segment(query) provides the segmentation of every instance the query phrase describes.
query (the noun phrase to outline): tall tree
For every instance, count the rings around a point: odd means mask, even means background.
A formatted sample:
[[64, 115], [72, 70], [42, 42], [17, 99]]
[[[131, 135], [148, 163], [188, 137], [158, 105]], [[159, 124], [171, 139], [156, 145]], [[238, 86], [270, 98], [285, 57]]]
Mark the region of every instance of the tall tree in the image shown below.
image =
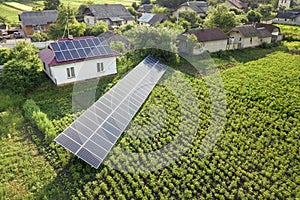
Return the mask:
[[60, 5], [60, 0], [45, 0], [44, 3], [44, 10], [58, 10], [58, 9]]
[[56, 23], [51, 25], [48, 32], [50, 38], [53, 39], [57, 39], [62, 37], [66, 37], [68, 36], [68, 32], [67, 32], [69, 29], [69, 34], [74, 36], [76, 37], [84, 35], [86, 28], [86, 27], [85, 23], [81, 23], [77, 21], [75, 16], [76, 14], [76, 10], [72, 8], [68, 5], [67, 6], [61, 5], [59, 8], [59, 12]]
[[38, 49], [27, 42], [19, 42], [12, 50], [10, 54], [11, 59], [4, 64], [2, 75], [3, 82], [6, 88], [11, 90], [16, 93], [24, 93], [32, 90], [40, 84], [40, 78], [41, 66], [41, 62], [37, 55]]
[[215, 28], [217, 27], [223, 30], [225, 33], [229, 31], [239, 23], [239, 21], [234, 12], [230, 11], [227, 5], [223, 4], [220, 4], [210, 10], [205, 20], [205, 26], [211, 28]]
[[260, 13], [253, 10], [250, 10], [247, 14], [247, 18], [249, 22], [260, 22], [260, 20], [262, 16]]

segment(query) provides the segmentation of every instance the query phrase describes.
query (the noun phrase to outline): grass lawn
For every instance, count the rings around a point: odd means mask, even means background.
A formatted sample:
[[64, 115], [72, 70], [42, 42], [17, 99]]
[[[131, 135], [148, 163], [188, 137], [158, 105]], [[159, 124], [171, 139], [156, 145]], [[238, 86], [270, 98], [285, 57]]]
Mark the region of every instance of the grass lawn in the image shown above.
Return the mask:
[[19, 22], [18, 15], [21, 11], [11, 7], [7, 6], [3, 4], [0, 4], [0, 15], [3, 16], [7, 17], [10, 23], [14, 24], [18, 24]]
[[[106, 4], [104, 3], [111, 4], [122, 4], [127, 7], [131, 6], [133, 2], [135, 2], [139, 3], [139, 1], [137, 0], [126, 0], [122, 1], [112, 0], [94, 0], [93, 2], [96, 4]], [[61, 0], [61, 3], [66, 4], [68, 4], [72, 6], [72, 7], [76, 7], [76, 8], [80, 6], [82, 4], [84, 4], [84, 1], [80, 0]]]
[[5, 2], [4, 4], [8, 6], [16, 9], [22, 11], [31, 11], [32, 9], [32, 7], [30, 6], [25, 5], [20, 3], [14, 2]]

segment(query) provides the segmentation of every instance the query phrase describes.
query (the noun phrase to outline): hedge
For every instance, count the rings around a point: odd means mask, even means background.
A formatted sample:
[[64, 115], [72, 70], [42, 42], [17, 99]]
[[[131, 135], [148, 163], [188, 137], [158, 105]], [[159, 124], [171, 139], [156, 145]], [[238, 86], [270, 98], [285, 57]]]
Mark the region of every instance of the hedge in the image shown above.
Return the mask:
[[45, 113], [41, 112], [40, 109], [33, 100], [30, 99], [26, 101], [23, 106], [24, 114], [25, 118], [29, 120], [32, 124], [36, 125], [39, 130], [43, 133], [45, 134], [45, 140], [50, 143], [55, 137], [56, 135], [54, 126]]

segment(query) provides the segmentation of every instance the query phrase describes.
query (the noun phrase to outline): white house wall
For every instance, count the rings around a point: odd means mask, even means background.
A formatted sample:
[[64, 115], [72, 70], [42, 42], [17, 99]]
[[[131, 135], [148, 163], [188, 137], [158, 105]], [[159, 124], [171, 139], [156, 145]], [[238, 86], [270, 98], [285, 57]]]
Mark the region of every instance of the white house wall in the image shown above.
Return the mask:
[[[53, 78], [49, 77], [58, 85], [60, 85], [74, 82], [79, 81], [100, 77], [117, 73], [116, 61], [116, 57], [112, 57], [108, 58], [104, 58], [91, 60], [87, 60], [80, 62], [66, 64], [64, 65], [52, 66], [51, 69], [52, 74]], [[67, 75], [67, 68], [72, 68], [70, 67], [74, 67], [75, 73], [75, 77], [73, 78], [68, 78]], [[104, 72], [97, 72], [97, 63], [103, 63], [104, 68]], [[49, 71], [48, 74], [49, 76]]]
[[262, 41], [259, 43], [263, 44], [261, 43], [271, 43], [272, 39], [272, 37], [265, 37], [267, 38], [263, 38], [259, 39]]
[[84, 16], [84, 20], [85, 24], [90, 25], [94, 25], [96, 22], [95, 17], [91, 16]]
[[225, 40], [220, 40], [212, 41], [204, 42], [203, 45], [204, 50], [206, 50], [210, 52], [216, 52], [222, 50], [226, 50], [227, 44], [227, 39]]

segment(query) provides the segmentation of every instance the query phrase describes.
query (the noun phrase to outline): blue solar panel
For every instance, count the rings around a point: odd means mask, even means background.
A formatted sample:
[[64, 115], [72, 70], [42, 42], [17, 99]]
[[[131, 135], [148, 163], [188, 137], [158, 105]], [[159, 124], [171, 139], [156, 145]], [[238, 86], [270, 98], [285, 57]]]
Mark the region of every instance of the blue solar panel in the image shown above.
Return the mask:
[[153, 89], [158, 81], [165, 72], [168, 67], [159, 63], [159, 61], [150, 56], [149, 56], [121, 80], [110, 90], [105, 94], [65, 130], [55, 139], [55, 141], [95, 168], [98, 168], [115, 144], [132, 119]]
[[60, 52], [55, 52], [55, 56], [57, 61], [60, 62], [60, 61], [64, 61], [65, 59], [62, 53]]
[[77, 50], [80, 57], [81, 58], [86, 58], [87, 57], [83, 49], [79, 49]]
[[84, 47], [84, 51], [87, 56], [90, 57], [92, 56], [91, 51], [92, 51], [91, 48], [87, 48], [89, 47], [85, 48]]
[[70, 40], [54, 42], [50, 44], [50, 46], [54, 52], [57, 61], [60, 62], [87, 58], [91, 57], [102, 56], [112, 54], [114, 53], [111, 49], [106, 41], [103, 37], [97, 37], [93, 38], [90, 38], [78, 40]]
[[66, 46], [65, 42], [59, 42], [58, 44], [61, 50], [67, 50], [67, 46]]
[[75, 59], [79, 59], [80, 57], [77, 51], [78, 50], [70, 50], [70, 52], [71, 56]]
[[100, 41], [98, 37], [94, 38], [92, 38], [93, 41], [95, 45], [96, 46], [100, 45]]
[[86, 39], [87, 42], [90, 47], [96, 46], [95, 45], [92, 39]]
[[79, 40], [82, 47], [84, 48], [89, 46], [86, 41], [87, 40]]
[[75, 46], [73, 45], [73, 41], [66, 41], [66, 43], [65, 41], [66, 45], [68, 48], [68, 49], [72, 50], [70, 49], [75, 49]]
[[77, 48], [82, 48], [82, 47], [79, 41], [75, 40], [74, 39], [73, 43], [76, 49]]
[[66, 61], [67, 60], [68, 62], [68, 60], [72, 60], [73, 59], [69, 51], [62, 51], [62, 52], [64, 56]]
[[51, 43], [50, 46], [51, 44], [51, 49], [54, 51], [60, 51], [60, 49], [57, 43]]

